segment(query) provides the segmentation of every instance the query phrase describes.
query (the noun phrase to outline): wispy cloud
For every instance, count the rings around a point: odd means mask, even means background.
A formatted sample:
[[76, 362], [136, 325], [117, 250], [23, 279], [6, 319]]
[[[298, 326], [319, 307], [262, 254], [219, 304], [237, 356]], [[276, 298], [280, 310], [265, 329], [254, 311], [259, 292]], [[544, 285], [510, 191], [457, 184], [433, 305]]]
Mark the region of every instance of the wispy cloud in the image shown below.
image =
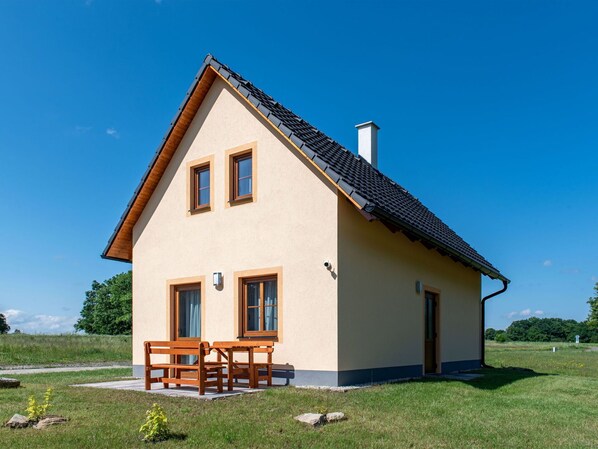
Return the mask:
[[75, 332], [73, 327], [77, 320], [76, 316], [51, 315], [41, 314], [33, 314], [17, 309], [9, 309], [2, 312], [6, 317], [7, 323], [11, 326], [11, 330], [19, 329], [23, 332], [30, 333], [60, 333]]
[[510, 319], [517, 317], [527, 318], [533, 315], [538, 316], [544, 315], [544, 311], [542, 310], [536, 310], [532, 312], [531, 308], [527, 308], [520, 311], [513, 311], [507, 314], [507, 317]]
[[578, 268], [566, 268], [561, 270], [561, 273], [567, 274], [576, 275], [581, 273], [581, 270]]
[[591, 280], [595, 282], [598, 282], [598, 276], [591, 276]]
[[543, 266], [545, 267], [549, 267], [553, 265], [553, 263], [551, 259], [546, 259], [545, 261], [544, 259]]
[[106, 134], [116, 139], [118, 139], [120, 138], [120, 134], [116, 129], [111, 127], [106, 130]]

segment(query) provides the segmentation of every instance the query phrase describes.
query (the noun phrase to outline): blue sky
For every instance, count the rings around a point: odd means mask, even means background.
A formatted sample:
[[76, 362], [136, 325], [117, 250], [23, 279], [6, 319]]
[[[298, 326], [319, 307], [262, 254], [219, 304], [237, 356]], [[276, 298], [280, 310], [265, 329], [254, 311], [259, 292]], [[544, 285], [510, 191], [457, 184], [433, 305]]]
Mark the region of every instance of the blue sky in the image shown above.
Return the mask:
[[[126, 264], [102, 260], [99, 256], [204, 57], [208, 51], [350, 149], [356, 150], [356, 124], [370, 119], [380, 124], [380, 168], [410, 191], [513, 280], [507, 293], [489, 302], [487, 325], [504, 328], [513, 320], [533, 315], [582, 319], [588, 315], [586, 301], [598, 279], [598, 176], [598, 4], [594, 2], [446, 2], [338, 3], [142, 1], [77, 0], [56, 2], [0, 1], [0, 253], [0, 311], [8, 312], [10, 325], [32, 332], [71, 330], [92, 280], [102, 280], [129, 268]], [[485, 294], [500, 288], [499, 282], [484, 281]]]

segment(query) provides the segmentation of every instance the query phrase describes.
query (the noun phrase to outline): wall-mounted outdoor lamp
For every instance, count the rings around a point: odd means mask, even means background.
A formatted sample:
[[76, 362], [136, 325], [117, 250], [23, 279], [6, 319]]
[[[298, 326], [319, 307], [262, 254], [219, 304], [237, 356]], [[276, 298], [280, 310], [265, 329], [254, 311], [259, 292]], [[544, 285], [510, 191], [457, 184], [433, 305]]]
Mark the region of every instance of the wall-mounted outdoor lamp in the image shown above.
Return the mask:
[[213, 275], [213, 283], [214, 287], [218, 287], [222, 285], [222, 278], [223, 280], [222, 273], [220, 272], [214, 272]]
[[417, 294], [421, 294], [423, 287], [422, 282], [418, 280], [415, 284], [415, 290]]

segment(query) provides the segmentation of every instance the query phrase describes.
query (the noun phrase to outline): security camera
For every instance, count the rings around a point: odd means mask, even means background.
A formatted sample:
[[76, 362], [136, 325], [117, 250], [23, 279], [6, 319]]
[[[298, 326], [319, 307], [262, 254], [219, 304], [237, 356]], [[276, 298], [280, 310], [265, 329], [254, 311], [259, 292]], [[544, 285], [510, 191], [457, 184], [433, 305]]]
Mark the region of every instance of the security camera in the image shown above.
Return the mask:
[[333, 267], [332, 266], [331, 262], [327, 261], [324, 262], [324, 267], [329, 270]]

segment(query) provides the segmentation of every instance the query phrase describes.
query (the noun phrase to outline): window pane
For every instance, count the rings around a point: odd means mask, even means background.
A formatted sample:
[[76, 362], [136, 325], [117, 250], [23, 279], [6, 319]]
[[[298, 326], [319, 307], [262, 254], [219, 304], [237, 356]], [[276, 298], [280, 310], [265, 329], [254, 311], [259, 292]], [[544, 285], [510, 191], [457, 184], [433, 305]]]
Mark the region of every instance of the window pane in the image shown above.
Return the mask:
[[426, 297], [425, 302], [425, 312], [426, 316], [425, 325], [425, 337], [428, 341], [434, 339], [435, 325], [435, 309], [434, 298]]
[[200, 171], [198, 175], [199, 179], [199, 188], [202, 188], [209, 187], [210, 181], [210, 173], [209, 169], [204, 169]]
[[247, 177], [252, 175], [252, 158], [250, 155], [249, 157], [241, 158], [237, 160], [238, 168], [238, 177], [241, 178]]
[[201, 308], [200, 307], [200, 292], [199, 288], [194, 290], [190, 290], [180, 291], [178, 295], [179, 304], [178, 305], [179, 312], [178, 321], [178, 337], [200, 337]]
[[265, 295], [264, 301], [266, 306], [275, 306], [277, 303], [277, 283], [276, 279], [271, 281], [264, 281], [264, 297]]
[[238, 184], [238, 196], [250, 195], [252, 192], [252, 179], [250, 178], [246, 178], [242, 179], [239, 179]]
[[247, 330], [250, 331], [259, 331], [260, 329], [260, 308], [250, 308], [248, 309]]
[[277, 329], [277, 307], [265, 307], [265, 329], [263, 330], [270, 331], [276, 331]]
[[199, 192], [199, 200], [198, 204], [200, 205], [204, 205], [209, 204], [210, 198], [210, 192], [209, 188], [204, 188], [206, 189], [201, 189]]
[[255, 282], [247, 284], [247, 306], [260, 306], [260, 300], [259, 296], [260, 292], [260, 283]]
[[265, 331], [277, 331], [277, 283], [276, 279], [271, 281], [264, 281], [264, 303], [266, 307], [264, 312], [265, 324]]

